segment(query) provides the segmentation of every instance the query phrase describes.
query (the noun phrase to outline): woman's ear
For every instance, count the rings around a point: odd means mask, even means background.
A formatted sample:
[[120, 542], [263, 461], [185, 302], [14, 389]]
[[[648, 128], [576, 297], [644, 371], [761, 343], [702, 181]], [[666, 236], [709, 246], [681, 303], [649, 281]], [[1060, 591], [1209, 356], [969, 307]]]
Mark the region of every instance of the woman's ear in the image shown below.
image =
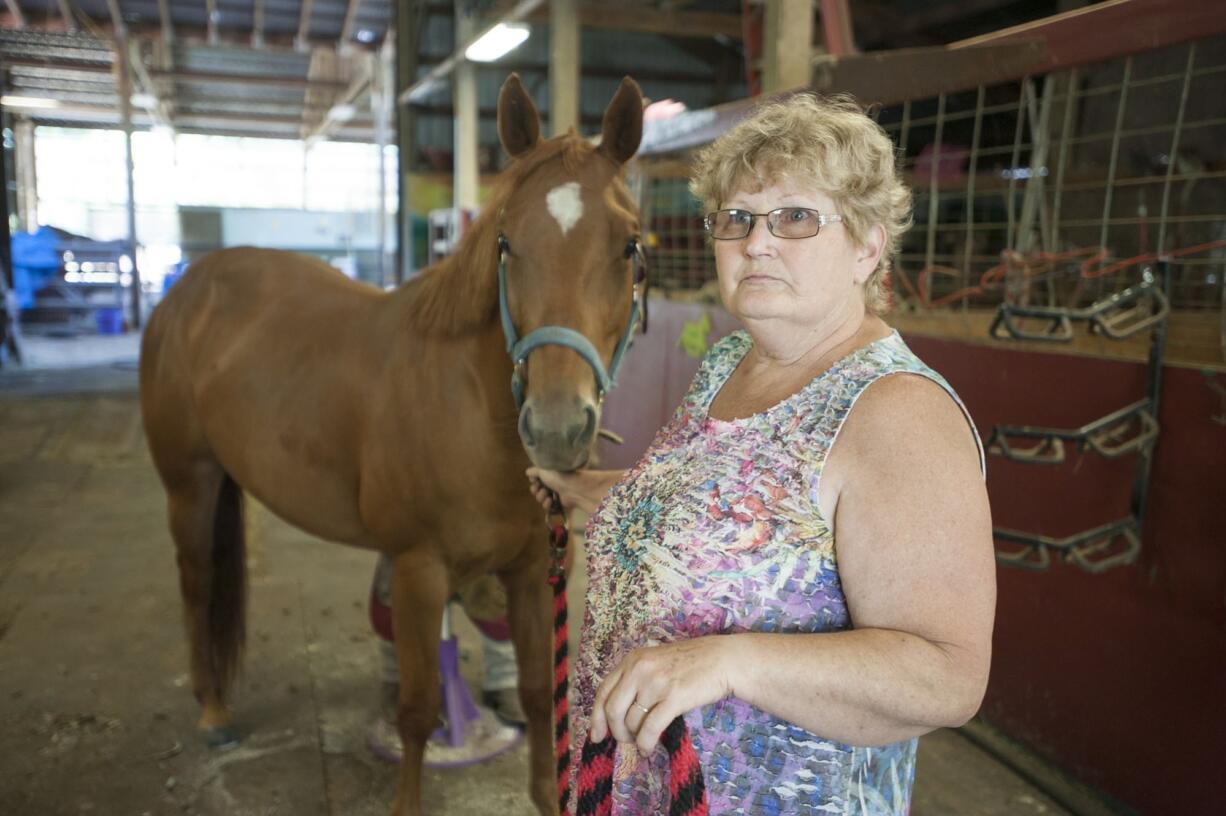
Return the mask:
[[863, 243], [856, 248], [856, 261], [854, 277], [855, 282], [861, 285], [865, 283], [878, 266], [886, 244], [886, 235], [884, 227], [880, 224], [873, 224], [864, 237]]

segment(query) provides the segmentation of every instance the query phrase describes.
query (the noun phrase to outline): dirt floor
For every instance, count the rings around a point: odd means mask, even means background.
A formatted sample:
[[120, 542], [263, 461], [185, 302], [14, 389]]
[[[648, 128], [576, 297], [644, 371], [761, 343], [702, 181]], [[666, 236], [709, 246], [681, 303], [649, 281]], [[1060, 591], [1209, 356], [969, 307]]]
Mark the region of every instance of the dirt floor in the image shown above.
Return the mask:
[[[370, 553], [317, 541], [262, 512], [256, 514], [250, 557], [251, 588], [248, 653], [234, 708], [244, 743], [228, 752], [209, 751], [195, 732], [196, 707], [189, 690], [175, 570], [159, 484], [147, 458], [139, 420], [131, 363], [79, 371], [0, 373], [0, 814], [11, 816], [201, 814], [237, 816], [386, 815], [394, 792], [395, 769], [371, 756], [364, 739], [379, 702], [376, 651], [364, 608], [375, 557]], [[1066, 814], [1065, 810], [954, 731], [922, 738], [914, 805], [915, 816]], [[526, 750], [522, 745], [483, 766], [425, 774], [425, 802], [430, 814], [532, 816], [526, 792]], [[464, 669], [470, 680], [478, 669], [479, 650], [463, 649]], [[469, 630], [457, 622], [461, 643]]]

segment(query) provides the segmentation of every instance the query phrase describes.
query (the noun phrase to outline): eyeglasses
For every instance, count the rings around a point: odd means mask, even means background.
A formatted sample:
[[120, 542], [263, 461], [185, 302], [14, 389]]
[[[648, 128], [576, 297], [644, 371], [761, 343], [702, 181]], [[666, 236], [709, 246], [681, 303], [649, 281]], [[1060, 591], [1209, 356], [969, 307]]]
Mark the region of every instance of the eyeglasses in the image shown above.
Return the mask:
[[741, 240], [749, 235], [757, 218], [765, 216], [768, 230], [777, 237], [788, 239], [802, 239], [816, 236], [823, 226], [843, 221], [840, 215], [823, 214], [813, 209], [794, 207], [776, 208], [768, 213], [754, 213], [739, 209], [725, 209], [707, 214], [704, 218], [704, 226], [714, 240]]

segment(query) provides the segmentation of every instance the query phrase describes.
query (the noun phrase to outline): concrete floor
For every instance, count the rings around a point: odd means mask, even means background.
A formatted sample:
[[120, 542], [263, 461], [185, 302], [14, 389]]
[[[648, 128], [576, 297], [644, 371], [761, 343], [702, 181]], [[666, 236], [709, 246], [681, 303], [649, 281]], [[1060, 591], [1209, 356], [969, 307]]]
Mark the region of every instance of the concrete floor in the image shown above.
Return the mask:
[[[144, 448], [130, 364], [79, 371], [0, 373], [0, 814], [11, 816], [201, 814], [233, 816], [383, 815], [388, 812], [395, 784], [395, 769], [374, 758], [363, 744], [377, 705], [376, 655], [364, 608], [374, 555], [312, 539], [264, 513], [256, 513], [250, 553], [251, 586], [248, 652], [236, 699], [236, 723], [246, 737], [240, 748], [218, 754], [205, 748], [195, 731], [196, 706], [187, 687], [185, 650], [172, 550], [164, 519], [162, 493]], [[983, 816], [1069, 813], [954, 731], [922, 738], [913, 812], [916, 816]], [[522, 745], [487, 764], [465, 770], [427, 771], [425, 782], [427, 813], [513, 816], [534, 814], [526, 795], [526, 750]], [[472, 678], [480, 652], [464, 650], [464, 672]]]

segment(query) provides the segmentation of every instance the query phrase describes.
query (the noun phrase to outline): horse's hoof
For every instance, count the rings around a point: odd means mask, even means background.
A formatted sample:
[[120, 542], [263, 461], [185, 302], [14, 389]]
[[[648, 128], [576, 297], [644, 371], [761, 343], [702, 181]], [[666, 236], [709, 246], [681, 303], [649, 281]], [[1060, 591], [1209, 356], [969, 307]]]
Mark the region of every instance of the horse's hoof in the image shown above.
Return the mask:
[[237, 732], [231, 725], [209, 728], [204, 730], [206, 745], [213, 750], [227, 750], [238, 746], [241, 741]]

